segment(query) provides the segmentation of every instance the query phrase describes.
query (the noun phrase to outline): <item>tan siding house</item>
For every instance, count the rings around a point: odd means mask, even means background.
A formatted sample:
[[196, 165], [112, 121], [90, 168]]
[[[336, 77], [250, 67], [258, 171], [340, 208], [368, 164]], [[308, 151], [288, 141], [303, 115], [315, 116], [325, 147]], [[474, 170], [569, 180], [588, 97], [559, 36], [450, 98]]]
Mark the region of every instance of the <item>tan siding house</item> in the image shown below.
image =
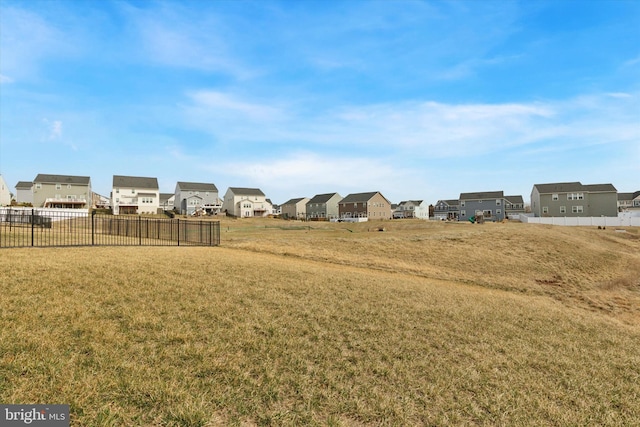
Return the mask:
[[339, 214], [340, 218], [367, 218], [371, 220], [376, 219], [391, 219], [392, 213], [391, 202], [384, 197], [380, 192], [369, 192], [365, 193], [354, 193], [347, 196], [339, 202]]

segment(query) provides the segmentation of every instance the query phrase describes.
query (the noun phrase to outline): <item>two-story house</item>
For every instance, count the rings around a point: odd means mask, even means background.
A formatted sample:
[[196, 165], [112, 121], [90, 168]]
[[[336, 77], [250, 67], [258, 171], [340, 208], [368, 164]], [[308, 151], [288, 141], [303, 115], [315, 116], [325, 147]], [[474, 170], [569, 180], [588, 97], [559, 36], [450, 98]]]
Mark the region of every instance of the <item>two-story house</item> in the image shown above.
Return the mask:
[[256, 188], [229, 187], [224, 197], [222, 205], [222, 211], [229, 215], [240, 217], [263, 217], [269, 215], [272, 210], [271, 203], [267, 202], [266, 196], [260, 189]]
[[201, 210], [206, 213], [211, 214], [219, 212], [221, 207], [218, 196], [218, 188], [212, 183], [177, 182], [175, 192], [174, 204], [176, 209], [182, 214], [192, 215], [196, 211]]
[[618, 209], [620, 212], [634, 210], [640, 210], [640, 190], [632, 193], [618, 193]]
[[391, 202], [387, 199], [379, 192], [368, 192], [364, 193], [353, 193], [348, 195], [339, 202], [339, 218], [356, 218], [381, 219], [391, 219], [392, 213]]
[[280, 208], [282, 217], [286, 219], [306, 219], [306, 204], [310, 199], [307, 197], [303, 197], [301, 198], [297, 198], [291, 199], [281, 205]]
[[141, 214], [145, 213], [154, 214], [158, 212], [160, 204], [159, 189], [157, 178], [151, 177], [138, 177], [114, 175], [113, 180], [111, 196], [111, 206], [114, 215], [127, 214]]
[[455, 199], [447, 199], [445, 200], [438, 200], [434, 208], [434, 218], [438, 220], [457, 220], [459, 215], [459, 200]]
[[92, 201], [91, 196], [92, 194], [90, 177], [86, 176], [54, 175], [50, 174], [38, 174], [33, 182], [32, 189], [33, 207], [56, 208], [88, 209]]
[[531, 194], [531, 209], [533, 214], [538, 217], [595, 217], [599, 216], [616, 217], [618, 210], [618, 200], [617, 191], [612, 184], [602, 184], [584, 185], [579, 182], [568, 182], [562, 183], [534, 184]]
[[523, 197], [520, 195], [516, 195], [512, 196], [504, 196], [504, 210], [506, 218], [513, 217], [517, 217], [521, 214], [525, 214], [525, 206]]
[[459, 205], [460, 209], [459, 220], [464, 221], [468, 220], [473, 217], [477, 217], [481, 214], [485, 220], [492, 221], [502, 221], [505, 217], [505, 199], [503, 191], [492, 191], [488, 192], [466, 193], [461, 193], [459, 199]]
[[15, 198], [17, 203], [24, 205], [29, 204], [33, 206], [33, 192], [32, 190], [33, 186], [33, 182], [29, 181], [19, 181], [15, 186], [16, 190], [16, 194]]
[[429, 206], [422, 200], [409, 200], [407, 201], [401, 201], [393, 211], [393, 218], [410, 218], [429, 219]]
[[306, 207], [306, 214], [308, 219], [324, 219], [328, 220], [338, 218], [339, 216], [339, 209], [338, 205], [342, 198], [339, 193], [326, 193], [316, 195], [307, 202]]
[[11, 204], [11, 193], [7, 184], [3, 176], [0, 173], [0, 206], [7, 206]]

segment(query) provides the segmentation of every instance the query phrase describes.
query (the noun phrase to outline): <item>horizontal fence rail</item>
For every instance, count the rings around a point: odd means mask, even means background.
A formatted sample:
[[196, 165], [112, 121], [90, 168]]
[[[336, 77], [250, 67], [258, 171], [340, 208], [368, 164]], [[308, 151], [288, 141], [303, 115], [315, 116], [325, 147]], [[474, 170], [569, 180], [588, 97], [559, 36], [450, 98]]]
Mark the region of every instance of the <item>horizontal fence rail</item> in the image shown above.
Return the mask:
[[220, 242], [220, 225], [219, 221], [188, 220], [105, 215], [85, 210], [73, 210], [17, 209], [0, 208], [0, 248], [23, 247], [80, 246], [218, 246]]

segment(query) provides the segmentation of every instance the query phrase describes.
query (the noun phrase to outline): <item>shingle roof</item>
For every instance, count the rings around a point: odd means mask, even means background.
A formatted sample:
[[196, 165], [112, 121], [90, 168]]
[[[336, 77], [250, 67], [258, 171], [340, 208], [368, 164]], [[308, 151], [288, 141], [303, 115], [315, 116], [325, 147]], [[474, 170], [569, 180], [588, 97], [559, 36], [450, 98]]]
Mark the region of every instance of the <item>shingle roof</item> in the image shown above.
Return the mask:
[[289, 200], [281, 205], [282, 206], [288, 205], [291, 204], [296, 204], [305, 198], [303, 197], [299, 198], [294, 198]]
[[534, 184], [540, 194], [556, 193], [560, 193], [578, 191], [603, 192], [616, 191], [615, 187], [611, 184], [598, 184], [584, 185], [580, 182], [568, 182], [564, 183]]
[[514, 196], [504, 196], [504, 198], [508, 201], [513, 204], [524, 204], [524, 200], [522, 196], [520, 195], [516, 195]]
[[159, 189], [157, 178], [145, 177], [139, 177], [125, 176], [113, 175], [113, 188], [120, 187], [141, 188], [150, 189]]
[[182, 190], [202, 191], [206, 191], [217, 192], [218, 190], [216, 186], [212, 183], [205, 183], [183, 182], [177, 182], [177, 186]]
[[437, 204], [441, 202], [442, 202], [450, 206], [460, 205], [459, 204], [459, 200], [457, 199], [450, 199], [444, 200], [440, 199], [442, 200], [438, 200]]
[[490, 192], [466, 193], [460, 193], [460, 200], [477, 200], [496, 199], [505, 197], [503, 191], [494, 191]]
[[364, 202], [368, 201], [377, 194], [380, 192], [367, 192], [365, 193], [353, 193], [348, 195], [343, 199], [339, 202], [340, 204], [345, 203]]
[[640, 196], [640, 191], [635, 191], [637, 192], [629, 193], [631, 192], [625, 193], [618, 193], [617, 199], [620, 200], [632, 200]]
[[28, 181], [19, 181], [15, 186], [16, 189], [31, 189], [33, 185], [33, 183]]
[[319, 194], [315, 196], [306, 203], [325, 203], [329, 201], [330, 199], [336, 195], [340, 196], [339, 195], [338, 193], [328, 193], [324, 194]]
[[34, 180], [34, 183], [51, 183], [87, 185], [90, 183], [90, 177], [86, 176], [72, 176], [64, 175], [42, 174], [38, 174]]
[[238, 196], [242, 195], [247, 196], [265, 196], [265, 195], [260, 189], [254, 188], [233, 187], [229, 187], [229, 190], [233, 192], [234, 195]]

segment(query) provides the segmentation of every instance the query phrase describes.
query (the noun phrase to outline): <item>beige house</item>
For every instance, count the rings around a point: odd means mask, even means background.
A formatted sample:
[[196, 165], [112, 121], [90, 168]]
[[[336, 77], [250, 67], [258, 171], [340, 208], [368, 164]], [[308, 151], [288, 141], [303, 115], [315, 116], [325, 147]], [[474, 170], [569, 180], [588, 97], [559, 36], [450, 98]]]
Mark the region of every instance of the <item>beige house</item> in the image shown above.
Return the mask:
[[306, 204], [310, 199], [306, 197], [300, 198], [295, 198], [288, 201], [281, 205], [281, 214], [283, 218], [288, 219], [305, 219], [306, 215]]
[[618, 193], [617, 197], [617, 201], [618, 209], [620, 212], [632, 210], [640, 210], [640, 190], [632, 193]]
[[353, 193], [348, 195], [338, 203], [340, 218], [367, 218], [371, 220], [376, 219], [391, 219], [392, 213], [391, 202], [384, 197], [380, 192], [369, 192], [365, 193]]
[[127, 214], [154, 214], [158, 212], [160, 204], [160, 196], [157, 178], [125, 176], [113, 175], [113, 186], [111, 194], [111, 206], [114, 215]]
[[11, 201], [11, 193], [7, 184], [2, 175], [0, 173], [0, 206], [6, 206], [10, 205]]
[[38, 174], [33, 182], [32, 189], [33, 207], [56, 208], [88, 209], [92, 201], [92, 195], [90, 177], [86, 176], [52, 175], [53, 174]]
[[269, 215], [273, 209], [271, 203], [268, 202], [265, 195], [260, 189], [254, 188], [229, 187], [224, 197], [221, 210], [228, 215], [239, 217], [263, 217]]

